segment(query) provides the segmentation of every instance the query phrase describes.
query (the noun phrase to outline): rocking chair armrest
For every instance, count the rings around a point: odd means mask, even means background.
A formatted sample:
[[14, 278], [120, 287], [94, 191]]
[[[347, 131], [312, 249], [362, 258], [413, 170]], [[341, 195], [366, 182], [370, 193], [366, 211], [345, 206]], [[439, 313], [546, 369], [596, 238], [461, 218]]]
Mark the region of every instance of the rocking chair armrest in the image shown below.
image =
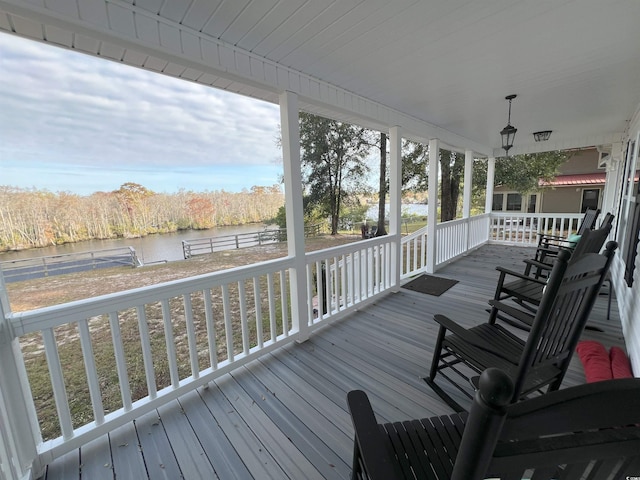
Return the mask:
[[465, 328], [461, 326], [446, 316], [439, 314], [434, 315], [434, 320], [444, 328], [454, 334], [459, 336], [465, 340], [477, 346], [483, 343], [479, 338]]
[[503, 267], [497, 266], [495, 269], [502, 273], [500, 276], [502, 280], [505, 275], [510, 275], [522, 279], [530, 281], [543, 285], [547, 284], [546, 279], [539, 279], [511, 270], [507, 269]]
[[538, 236], [540, 241], [549, 240], [563, 240], [567, 237], [563, 236], [550, 234], [540, 233], [535, 234]]
[[535, 316], [531, 314], [517, 308], [511, 306], [499, 301], [491, 299], [488, 303], [494, 308], [503, 313], [505, 313], [526, 325], [531, 327], [535, 318]]
[[509, 362], [514, 362], [513, 357], [505, 354], [503, 352], [497, 351], [480, 336], [474, 332], [462, 327], [444, 315], [436, 314], [433, 319], [444, 328], [460, 338], [472, 346], [490, 353]]
[[354, 455], [360, 455], [360, 460], [354, 458], [354, 468], [359, 468], [358, 463], [362, 464], [369, 479], [374, 480], [384, 480], [398, 478], [388, 444], [388, 439], [383, 434], [377, 422], [372, 408], [366, 393], [360, 390], [354, 390], [347, 393], [347, 401], [355, 432], [355, 443]]
[[527, 269], [530, 270], [533, 268], [540, 270], [550, 271], [553, 267], [553, 265], [532, 259], [526, 259], [522, 261], [527, 265]]

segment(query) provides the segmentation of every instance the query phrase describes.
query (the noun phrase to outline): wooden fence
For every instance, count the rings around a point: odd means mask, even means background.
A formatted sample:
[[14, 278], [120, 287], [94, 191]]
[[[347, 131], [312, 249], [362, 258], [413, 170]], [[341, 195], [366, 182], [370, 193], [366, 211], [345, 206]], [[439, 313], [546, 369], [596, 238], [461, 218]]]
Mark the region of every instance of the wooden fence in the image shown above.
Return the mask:
[[[266, 229], [261, 231], [242, 233], [238, 234], [187, 240], [182, 240], [183, 254], [184, 258], [187, 259], [195, 255], [208, 254], [220, 251], [263, 245], [287, 241], [287, 234], [286, 229]], [[305, 237], [316, 236], [320, 234], [320, 225], [305, 226]]]
[[0, 262], [0, 270], [6, 283], [91, 270], [120, 266], [136, 267], [141, 265], [133, 247], [118, 248], [57, 255], [37, 257]]

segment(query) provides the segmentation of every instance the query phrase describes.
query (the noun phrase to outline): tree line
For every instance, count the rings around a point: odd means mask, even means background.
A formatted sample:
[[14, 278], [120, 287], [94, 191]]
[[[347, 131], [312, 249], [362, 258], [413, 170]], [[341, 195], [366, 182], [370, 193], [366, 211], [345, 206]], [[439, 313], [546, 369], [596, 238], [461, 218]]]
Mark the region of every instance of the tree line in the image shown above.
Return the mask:
[[213, 227], [263, 222], [274, 217], [284, 202], [284, 196], [279, 185], [268, 187], [255, 186], [238, 193], [219, 191], [195, 192], [183, 190], [176, 193], [156, 193], [136, 183], [125, 183], [117, 190], [109, 192], [97, 192], [87, 196], [64, 192], [53, 193], [45, 190], [23, 189], [7, 186], [0, 186], [0, 251], [46, 246], [95, 239], [126, 238], [137, 237], [155, 233], [165, 233], [189, 229], [208, 229]]
[[[384, 206], [388, 190], [387, 145], [386, 134], [307, 113], [301, 112], [299, 117], [302, 177], [304, 189], [304, 209], [306, 221], [312, 224], [323, 218], [329, 218], [332, 235], [337, 233], [340, 219], [347, 211], [358, 207], [358, 198], [374, 192], [368, 177], [374, 167], [378, 172], [378, 210], [377, 231], [379, 235], [386, 235], [384, 221]], [[559, 166], [567, 160], [568, 154], [564, 152], [547, 152], [538, 154], [520, 155], [496, 159], [494, 186], [506, 186], [523, 194], [538, 189], [539, 179], [550, 180], [555, 177]], [[464, 154], [441, 149], [439, 157], [440, 169], [440, 221], [454, 220], [459, 212], [460, 194], [465, 181], [471, 181], [475, 204], [484, 204], [484, 194], [486, 185], [487, 161], [475, 161], [473, 179], [464, 179]], [[428, 145], [404, 140], [402, 146], [402, 192], [426, 191], [428, 183]], [[372, 151], [379, 153], [379, 163], [372, 165]], [[284, 209], [281, 209], [277, 218], [282, 227], [284, 220]]]

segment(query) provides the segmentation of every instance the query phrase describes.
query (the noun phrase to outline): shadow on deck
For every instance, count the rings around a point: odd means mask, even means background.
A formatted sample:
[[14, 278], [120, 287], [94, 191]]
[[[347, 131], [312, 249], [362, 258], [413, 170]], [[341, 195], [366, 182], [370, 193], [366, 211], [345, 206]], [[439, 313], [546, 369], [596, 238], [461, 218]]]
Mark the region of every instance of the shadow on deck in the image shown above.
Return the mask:
[[[451, 413], [449, 408], [422, 381], [430, 365], [437, 329], [432, 315], [443, 312], [461, 324], [469, 326], [486, 320], [487, 300], [492, 297], [498, 276], [496, 264], [523, 271], [522, 259], [532, 257], [532, 249], [488, 245], [440, 270], [437, 275], [460, 281], [439, 298], [403, 289], [385, 296], [371, 305], [316, 333], [305, 343], [286, 346], [172, 402], [59, 459], [49, 466], [43, 479], [190, 479], [267, 479], [348, 479], [350, 474], [353, 444], [352, 427], [346, 404], [348, 390], [361, 389], [368, 393], [379, 421], [394, 421]], [[598, 340], [607, 346], [623, 344], [617, 310], [614, 301], [610, 321], [606, 320], [607, 299], [602, 295], [596, 304], [589, 323], [603, 331], [586, 330], [582, 338]], [[584, 383], [584, 373], [575, 355], [563, 386]]]

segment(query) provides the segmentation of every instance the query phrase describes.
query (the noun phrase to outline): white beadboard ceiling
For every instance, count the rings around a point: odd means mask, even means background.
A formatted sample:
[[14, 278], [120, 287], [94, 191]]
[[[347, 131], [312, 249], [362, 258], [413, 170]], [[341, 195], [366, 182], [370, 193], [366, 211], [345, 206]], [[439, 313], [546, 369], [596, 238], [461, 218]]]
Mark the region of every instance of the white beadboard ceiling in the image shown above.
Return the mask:
[[[0, 0], [0, 30], [274, 102], [284, 89], [299, 93], [303, 109], [377, 128], [401, 125], [413, 139], [439, 137], [448, 145], [487, 154], [500, 151], [500, 130], [506, 125], [508, 105], [504, 96], [518, 94], [512, 105], [512, 124], [518, 128], [514, 152], [610, 143], [619, 139], [640, 102], [640, 0], [165, 0]], [[538, 130], [553, 130], [551, 143], [534, 145], [532, 133]]]

